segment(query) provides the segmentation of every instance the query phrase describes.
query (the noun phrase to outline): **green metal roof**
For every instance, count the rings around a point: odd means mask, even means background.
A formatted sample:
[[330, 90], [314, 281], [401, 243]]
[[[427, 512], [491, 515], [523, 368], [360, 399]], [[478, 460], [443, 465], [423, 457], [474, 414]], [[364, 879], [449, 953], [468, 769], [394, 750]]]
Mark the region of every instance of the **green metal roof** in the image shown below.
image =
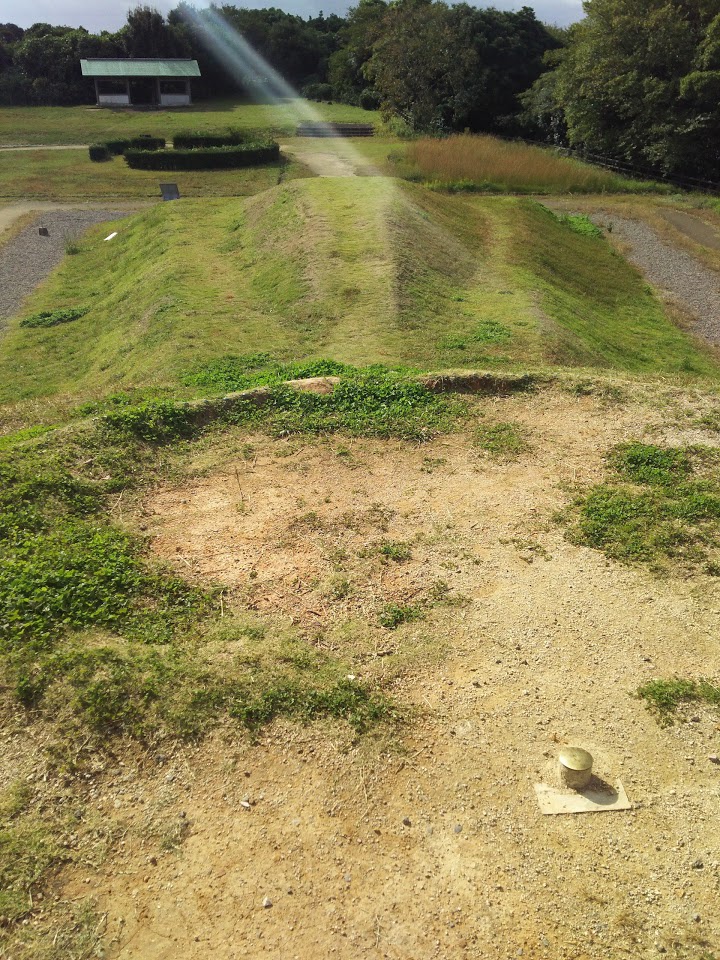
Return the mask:
[[164, 78], [182, 78], [199, 77], [201, 74], [196, 60], [184, 59], [84, 59], [80, 61], [83, 76], [103, 78], [145, 78], [149, 77]]

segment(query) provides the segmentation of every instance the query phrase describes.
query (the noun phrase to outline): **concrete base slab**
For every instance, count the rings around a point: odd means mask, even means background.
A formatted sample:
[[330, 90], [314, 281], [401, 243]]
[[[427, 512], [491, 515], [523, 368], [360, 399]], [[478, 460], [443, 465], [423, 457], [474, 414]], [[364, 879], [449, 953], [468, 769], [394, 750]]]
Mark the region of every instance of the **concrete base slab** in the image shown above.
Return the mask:
[[600, 784], [591, 782], [590, 786], [580, 792], [541, 783], [535, 783], [535, 791], [542, 815], [592, 813], [633, 809], [620, 780], [613, 789], [609, 784]]

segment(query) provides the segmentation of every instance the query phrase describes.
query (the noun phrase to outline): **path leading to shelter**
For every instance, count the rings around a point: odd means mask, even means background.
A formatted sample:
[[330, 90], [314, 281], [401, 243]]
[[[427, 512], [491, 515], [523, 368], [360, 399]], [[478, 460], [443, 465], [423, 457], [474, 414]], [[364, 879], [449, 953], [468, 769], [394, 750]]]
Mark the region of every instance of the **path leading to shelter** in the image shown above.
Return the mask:
[[325, 177], [348, 177], [357, 175], [356, 165], [353, 159], [331, 149], [319, 152], [292, 148], [285, 144], [280, 148], [286, 155], [310, 168], [316, 176]]

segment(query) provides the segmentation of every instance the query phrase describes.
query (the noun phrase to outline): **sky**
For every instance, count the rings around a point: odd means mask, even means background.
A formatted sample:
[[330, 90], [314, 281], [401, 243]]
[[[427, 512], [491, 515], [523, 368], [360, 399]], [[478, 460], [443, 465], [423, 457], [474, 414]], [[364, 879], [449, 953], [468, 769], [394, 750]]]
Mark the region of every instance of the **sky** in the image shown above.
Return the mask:
[[[25, 28], [36, 22], [46, 22], [56, 25], [83, 26], [94, 33], [103, 29], [116, 30], [124, 23], [128, 9], [137, 5], [137, 0], [31, 0], [2, 0], [0, 7], [0, 22], [11, 22]], [[566, 25], [582, 17], [582, 0], [528, 0], [517, 2], [510, 0], [488, 0], [488, 2], [476, 2], [476, 6], [492, 6], [498, 9], [516, 10], [525, 5], [533, 7], [539, 19], [545, 22]], [[268, 0], [264, 2], [245, 1], [234, 5], [255, 8], [274, 6], [305, 17], [317, 15], [321, 11], [326, 15], [332, 13], [344, 14], [355, 0]], [[147, 4], [161, 10], [171, 9], [176, 4], [165, 0], [146, 0]], [[197, 0], [196, 6], [204, 6], [203, 0]], [[229, 0], [219, 0], [219, 5]]]

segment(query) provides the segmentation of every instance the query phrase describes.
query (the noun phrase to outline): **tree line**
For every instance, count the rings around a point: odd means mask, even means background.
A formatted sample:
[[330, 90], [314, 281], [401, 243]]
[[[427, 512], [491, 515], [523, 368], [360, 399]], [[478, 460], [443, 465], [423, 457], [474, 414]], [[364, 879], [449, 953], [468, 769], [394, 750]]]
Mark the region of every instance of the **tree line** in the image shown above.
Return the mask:
[[[541, 23], [528, 6], [514, 13], [434, 0], [361, 0], [344, 16], [299, 17], [275, 8], [248, 10], [229, 5], [214, 8], [277, 70], [306, 96], [375, 108], [408, 131], [440, 134], [465, 130], [522, 136], [613, 158], [655, 173], [720, 178], [720, 0], [584, 0], [584, 19], [566, 30]], [[59, 105], [92, 102], [92, 88], [80, 76], [79, 59], [91, 57], [192, 57], [199, 61], [203, 78], [195, 85], [196, 96], [210, 98], [247, 91], [206, 45], [204, 23], [212, 14], [182, 2], [165, 17], [145, 5], [130, 11], [124, 26], [114, 33], [38, 24], [24, 30], [12, 24], [0, 24], [0, 105]]]
[[[416, 130], [443, 132], [455, 129], [497, 129], [509, 125], [520, 107], [518, 97], [542, 74], [544, 53], [560, 45], [551, 30], [540, 23], [528, 7], [516, 13], [477, 9], [464, 3], [451, 7], [435, 0], [361, 0], [345, 17], [321, 15], [306, 19], [275, 8], [251, 10], [228, 5], [215, 8], [270, 65], [307, 96], [315, 99], [338, 100], [395, 114]], [[194, 85], [196, 96], [211, 98], [242, 91], [242, 85], [206, 44], [203, 27], [209, 12], [181, 3], [165, 17], [151, 7], [141, 6], [129, 12], [126, 23], [118, 32], [93, 34], [86, 30], [38, 23], [25, 30], [13, 24], [0, 24], [0, 105], [67, 105], [93, 102], [93, 88], [81, 77], [79, 61], [84, 58], [190, 57], [198, 60], [203, 78]]]

